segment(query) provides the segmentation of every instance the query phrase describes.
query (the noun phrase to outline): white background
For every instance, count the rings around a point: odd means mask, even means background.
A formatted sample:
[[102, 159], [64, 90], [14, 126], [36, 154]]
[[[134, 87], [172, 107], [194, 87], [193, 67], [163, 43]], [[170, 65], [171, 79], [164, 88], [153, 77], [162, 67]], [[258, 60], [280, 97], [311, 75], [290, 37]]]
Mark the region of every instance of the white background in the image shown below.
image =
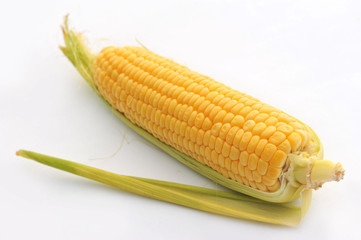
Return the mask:
[[[361, 239], [360, 227], [361, 201], [360, 107], [361, 101], [361, 7], [358, 1], [218, 1], [53, 1], [6, 1], [0, 7], [0, 63], [1, 69], [0, 92], [0, 239], [248, 239]], [[122, 174], [155, 178], [208, 187], [216, 186], [170, 157], [146, 143], [117, 119], [92, 91], [59, 50], [58, 45], [62, 44], [60, 26], [66, 13], [70, 13], [70, 25], [86, 34], [94, 50], [109, 44], [124, 45], [137, 45], [136, 38], [153, 51], [176, 61], [281, 109], [310, 125], [319, 135], [324, 145], [326, 159], [341, 162], [346, 170], [345, 179], [338, 183], [329, 183], [315, 193], [311, 208], [302, 223], [294, 228], [270, 225], [218, 216], [137, 196], [15, 156], [15, 151], [22, 148], [64, 158]]]

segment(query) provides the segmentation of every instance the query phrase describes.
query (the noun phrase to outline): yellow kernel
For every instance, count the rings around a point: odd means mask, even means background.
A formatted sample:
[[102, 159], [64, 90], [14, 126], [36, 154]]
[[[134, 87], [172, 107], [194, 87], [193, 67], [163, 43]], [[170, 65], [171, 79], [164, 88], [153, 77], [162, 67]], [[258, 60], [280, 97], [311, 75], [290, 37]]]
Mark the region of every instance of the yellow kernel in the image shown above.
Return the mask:
[[205, 149], [204, 145], [201, 145], [200, 148], [200, 154], [201, 156], [205, 156]]
[[279, 189], [281, 185], [280, 181], [278, 180], [271, 186], [267, 186], [267, 189], [271, 192], [273, 192]]
[[217, 136], [219, 135], [220, 130], [222, 126], [222, 123], [216, 123], [212, 125], [211, 131], [212, 135]]
[[294, 129], [289, 125], [283, 125], [278, 127], [277, 126], [277, 130], [282, 132], [287, 135], [291, 134], [292, 133]]
[[245, 101], [245, 105], [247, 106], [251, 106], [255, 104], [257, 102], [255, 100], [249, 99], [246, 97], [244, 98], [248, 100]]
[[223, 109], [227, 111], [227, 112], [231, 112], [230, 111], [237, 103], [238, 102], [234, 100], [230, 100], [228, 103], [223, 106]]
[[299, 150], [297, 149], [301, 146], [302, 140], [302, 139], [299, 133], [294, 132], [287, 137], [289, 138], [287, 138], [291, 145], [291, 149], [293, 152]]
[[276, 168], [272, 166], [269, 166], [269, 167], [265, 176], [266, 177], [272, 179], [277, 179], [280, 175], [282, 171], [282, 169], [280, 168]]
[[183, 121], [186, 121], [187, 122], [191, 115], [193, 111], [193, 107], [192, 106], [188, 106], [183, 115]]
[[210, 137], [211, 135], [210, 131], [206, 131], [204, 135], [203, 142], [204, 145], [207, 146], [208, 146]]
[[205, 86], [201, 85], [198, 85], [198, 84], [194, 87], [193, 92], [199, 94], [197, 95], [201, 95], [199, 93], [203, 90]]
[[197, 140], [196, 141], [198, 145], [202, 145], [205, 132], [201, 129], [199, 129], [198, 132], [197, 136]]
[[261, 139], [258, 143], [254, 151], [258, 156], [261, 156], [261, 154], [263, 151], [265, 147], [265, 145], [269, 142], [265, 139]]
[[220, 167], [224, 168], [225, 164], [224, 160], [225, 160], [223, 156], [224, 155], [219, 155], [218, 160], [218, 164], [219, 162]]
[[233, 144], [234, 146], [238, 146], [241, 140], [244, 133], [244, 130], [243, 129], [239, 129], [235, 135], [234, 139], [233, 140]]
[[199, 97], [197, 94], [194, 94], [190, 99], [188, 103], [190, 105], [194, 106], [194, 104]]
[[186, 104], [185, 100], [184, 102], [185, 97], [189, 94], [185, 91], [181, 92], [177, 97], [176, 100], [181, 103]]
[[268, 163], [265, 161], [261, 159], [259, 159], [257, 167], [257, 170], [260, 175], [265, 175], [267, 171], [268, 167]]
[[291, 149], [291, 147], [290, 143], [287, 139], [283, 141], [278, 147], [278, 149], [286, 153], [286, 154], [290, 153]]
[[207, 105], [204, 111], [205, 116], [209, 117], [210, 112], [216, 107], [213, 103], [211, 103]]
[[225, 98], [224, 97], [223, 95], [218, 93], [218, 95], [211, 101], [215, 104], [220, 106], [222, 105], [218, 103]]
[[250, 132], [245, 132], [243, 135], [239, 145], [239, 149], [242, 151], [246, 149], [251, 138], [252, 137], [252, 133]]
[[240, 129], [237, 127], [232, 127], [228, 132], [226, 138], [226, 142], [231, 145], [233, 143], [233, 139], [234, 139], [236, 132]]
[[245, 169], [245, 176], [250, 182], [251, 185], [251, 181], [255, 180], [253, 179], [253, 175], [252, 172], [247, 166]]
[[183, 137], [185, 134], [185, 132], [187, 127], [187, 123], [185, 122], [181, 122], [180, 131], [180, 133]]
[[273, 156], [277, 149], [277, 148], [274, 144], [268, 143], [267, 143], [261, 155], [261, 157], [264, 161], [269, 162], [267, 161], [271, 160], [272, 156]]
[[257, 123], [252, 130], [252, 133], [255, 135], [261, 135], [261, 134], [267, 127], [267, 125], [265, 123], [261, 122], [259, 123]]
[[223, 141], [222, 154], [224, 157], [228, 157], [230, 153], [230, 145], [228, 143], [224, 142]]
[[231, 160], [229, 158], [225, 158], [224, 160], [225, 164], [225, 168], [228, 170], [231, 170]]
[[221, 138], [217, 137], [215, 143], [215, 148], [216, 152], [220, 154], [222, 150], [222, 147], [224, 142]]
[[248, 161], [249, 155], [247, 151], [243, 151], [242, 153], [241, 151], [240, 158], [240, 163], [242, 166], [246, 166], [248, 165]]
[[230, 154], [229, 156], [231, 160], [237, 160], [239, 159], [240, 153], [239, 149], [233, 146], [231, 146], [230, 150]]
[[216, 140], [217, 138], [215, 136], [211, 135], [209, 138], [209, 146], [212, 150], [213, 149], [215, 148]]
[[260, 137], [263, 138], [268, 138], [273, 135], [273, 134], [276, 130], [276, 127], [272, 126], [268, 126], [261, 134]]
[[226, 123], [230, 123], [234, 118], [235, 117], [233, 113], [227, 113], [223, 119], [223, 121], [221, 122]]
[[252, 120], [247, 120], [244, 124], [243, 128], [245, 132], [246, 131], [251, 131], [255, 125], [255, 122]]
[[281, 143], [286, 139], [286, 135], [284, 133], [277, 131], [269, 138], [269, 142], [275, 144], [275, 145], [279, 145]]
[[[185, 137], [188, 139], [186, 140], [190, 139], [190, 133], [191, 127], [187, 125], [185, 129]], [[168, 117], [169, 116], [165, 117], [168, 118]], [[167, 128], [169, 128], [168, 126]]]
[[296, 122], [290, 122], [289, 125], [293, 127], [295, 129], [304, 129], [304, 127], [301, 123], [294, 121]]
[[235, 116], [231, 122], [231, 125], [235, 126], [242, 127], [244, 122], [245, 121], [243, 117], [239, 115]]
[[238, 168], [238, 161], [231, 161], [231, 172], [236, 175], [239, 173]]
[[[205, 112], [205, 109], [212, 103], [210, 101], [206, 100], [202, 103], [201, 104], [198, 108], [199, 111], [202, 112]], [[205, 115], [206, 117], [206, 114], [204, 113]]]
[[269, 117], [269, 115], [265, 113], [261, 113], [257, 115], [254, 119], [254, 120], [256, 123], [263, 122]]
[[[175, 126], [177, 119], [173, 117], [171, 117], [170, 122], [170, 129], [173, 133], [175, 129]], [[154, 120], [152, 119], [153, 124], [155, 122], [155, 118]], [[155, 112], [154, 110], [153, 112]]]
[[230, 100], [231, 102], [231, 99], [222, 95], [220, 95], [218, 96], [222, 96], [222, 98], [218, 103], [217, 105], [221, 106], [223, 109], [224, 104], [225, 106]]
[[281, 168], [283, 167], [286, 161], [287, 157], [287, 156], [283, 151], [279, 150], [277, 150], [274, 154], [271, 160], [270, 161], [270, 166], [274, 167]]
[[277, 178], [271, 178], [266, 176], [262, 176], [262, 183], [266, 185], [266, 186], [270, 186], [274, 185], [277, 181]]
[[178, 118], [180, 117], [178, 117], [179, 113], [179, 112], [183, 105], [181, 104], [177, 104], [174, 110], [174, 111], [173, 115]]
[[193, 126], [190, 131], [190, 139], [192, 142], [196, 142], [196, 141], [198, 130], [199, 129]]
[[213, 99], [217, 97], [219, 94], [219, 93], [215, 91], [212, 91], [208, 93], [206, 97], [207, 100], [212, 101], [213, 101]]
[[254, 119], [258, 114], [260, 112], [256, 110], [253, 110], [249, 113], [248, 113], [245, 119], [248, 120]]
[[297, 128], [296, 132], [300, 134], [302, 139], [301, 147], [302, 145], [302, 147], [305, 146], [308, 140], [308, 136], [307, 132], [303, 130], [298, 130]]
[[213, 107], [213, 108], [209, 114], [209, 117], [212, 121], [218, 113], [219, 112], [223, 109], [220, 108], [222, 107], [217, 106]]
[[245, 173], [244, 169], [245, 167], [241, 165], [243, 164], [238, 163], [238, 170], [239, 174], [241, 177], [245, 177]]
[[212, 126], [212, 123], [208, 117], [206, 117], [203, 122], [202, 127], [203, 130], [205, 131], [209, 130]]
[[275, 117], [272, 116], [270, 117], [266, 120], [265, 121], [264, 123], [269, 126], [271, 125], [275, 125], [278, 121], [279, 120]]
[[287, 125], [285, 122], [279, 122], [274, 125], [277, 129], [281, 126], [286, 125]]
[[227, 134], [231, 127], [232, 126], [228, 123], [224, 124], [221, 128], [219, 133], [219, 137], [222, 137], [220, 138], [225, 139]]
[[262, 107], [263, 107], [264, 104], [261, 103], [257, 103], [253, 105], [252, 108], [256, 110], [258, 110]]
[[264, 192], [268, 192], [268, 190], [266, 186], [262, 183], [260, 182], [256, 182], [256, 185], [258, 189]]
[[276, 110], [277, 111], [276, 109], [268, 105], [265, 105], [259, 109], [260, 112], [265, 113], [270, 113]]
[[240, 113], [240, 112], [244, 106], [245, 105], [241, 103], [237, 103], [231, 110], [231, 112], [235, 115], [239, 115]]
[[211, 149], [207, 147], [205, 149], [205, 157], [209, 162], [211, 159]]
[[214, 123], [221, 122], [222, 122], [224, 118], [227, 113], [225, 110], [220, 110], [214, 118], [213, 121]]
[[247, 151], [250, 153], [253, 153], [260, 139], [260, 137], [258, 136], [253, 136], [250, 141], [247, 147]]
[[183, 119], [184, 112], [187, 110], [188, 106], [187, 105], [183, 105], [183, 103], [179, 109], [178, 113], [177, 113], [176, 117], [180, 119]]
[[198, 99], [194, 102], [193, 107], [196, 109], [198, 109], [201, 104], [205, 101], [205, 98], [203, 97], [198, 97], [200, 98], [196, 98]]
[[292, 120], [291, 117], [284, 113], [280, 113], [278, 117], [278, 120], [283, 122], [288, 123]]
[[197, 112], [196, 111], [192, 111], [192, 112], [188, 120], [189, 127], [190, 126], [194, 126], [195, 121], [197, 114]]
[[249, 155], [248, 168], [251, 170], [255, 170], [257, 167], [258, 163], [258, 159], [259, 159], [257, 155], [253, 153]]
[[260, 183], [262, 182], [262, 177], [257, 171], [253, 171], [252, 173], [254, 181], [257, 183], [255, 184]]
[[177, 105], [177, 101], [174, 99], [172, 99], [170, 103], [168, 108], [168, 112], [169, 114], [173, 114], [175, 109]]
[[195, 119], [195, 123], [194, 123], [197, 128], [201, 128], [203, 123], [204, 119], [205, 118], [203, 113], [198, 113]]
[[[247, 176], [242, 176], [242, 180], [244, 185], [249, 186], [250, 186], [249, 181], [246, 177]], [[244, 175], [245, 175], [245, 174], [244, 173]]]
[[252, 108], [250, 106], [246, 106], [238, 113], [241, 115], [245, 117], [248, 113], [252, 111]]
[[218, 164], [218, 155], [216, 151], [214, 150], [212, 150], [211, 153], [211, 159], [214, 164]]

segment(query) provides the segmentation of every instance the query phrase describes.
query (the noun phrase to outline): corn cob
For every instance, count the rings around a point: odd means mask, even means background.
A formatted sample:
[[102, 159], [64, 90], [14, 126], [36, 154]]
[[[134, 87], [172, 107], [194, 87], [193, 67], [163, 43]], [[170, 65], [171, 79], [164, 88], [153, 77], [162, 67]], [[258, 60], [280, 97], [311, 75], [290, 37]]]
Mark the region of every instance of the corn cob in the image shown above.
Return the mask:
[[[321, 159], [322, 149], [319, 139], [309, 127], [285, 113], [241, 92], [232, 89], [208, 77], [195, 72], [170, 60], [153, 53], [146, 49], [138, 47], [110, 47], [104, 48], [96, 58], [92, 67], [92, 72], [95, 86], [103, 97], [116, 109], [134, 123], [146, 130], [162, 141], [191, 157], [237, 183], [262, 192], [275, 192], [280, 189], [283, 179], [294, 185], [304, 184], [309, 188], [319, 188], [325, 181], [342, 179], [343, 171], [341, 165]], [[296, 161], [307, 165], [307, 168], [296, 166]], [[327, 172], [326, 176], [321, 176], [320, 171]], [[302, 175], [295, 175], [295, 171], [301, 171]]]
[[[162, 141], [202, 163], [228, 178], [238, 183], [263, 192], [274, 192], [280, 189], [282, 178], [289, 170], [293, 161], [300, 160], [305, 160], [311, 164], [318, 164], [320, 151], [319, 141], [316, 136], [306, 125], [277, 109], [265, 104], [254, 98], [230, 88], [206, 76], [197, 73], [170, 60], [157, 55], [146, 49], [138, 47], [105, 47], [97, 57], [92, 67], [95, 85], [101, 94], [111, 105], [135, 124], [143, 128]], [[319, 187], [326, 179], [317, 179], [311, 174], [311, 179], [294, 179], [295, 183], [299, 181], [310, 186]], [[342, 166], [327, 162], [337, 180], [342, 174]]]
[[[61, 48], [90, 84], [115, 110], [123, 115], [134, 124], [146, 130], [158, 139], [190, 157], [205, 166], [199, 171], [213, 172], [209, 177], [234, 190], [272, 202], [287, 202], [297, 199], [303, 189], [318, 189], [324, 182], [343, 179], [344, 171], [339, 163], [335, 164], [327, 160], [323, 160], [323, 150], [320, 140], [310, 127], [285, 113], [250, 96], [233, 89], [206, 76], [202, 75], [144, 48], [128, 46], [124, 47], [106, 47], [96, 56], [92, 55], [82, 41], [76, 41], [72, 53], [69, 47]], [[66, 39], [70, 32], [65, 23], [64, 34]], [[74, 51], [85, 50], [75, 58]]]
[[139, 133], [176, 158], [200, 173], [233, 190], [270, 202], [288, 202], [298, 199], [303, 191], [320, 188], [327, 181], [339, 181], [345, 175], [341, 165], [323, 159], [323, 150], [320, 140], [310, 127], [295, 118], [248, 95], [235, 90], [206, 76], [202, 75], [144, 48], [131, 46], [121, 47], [106, 47], [96, 56], [90, 53], [83, 41], [82, 36], [69, 30], [66, 18], [63, 30], [66, 46], [60, 48], [90, 85], [123, 121]]

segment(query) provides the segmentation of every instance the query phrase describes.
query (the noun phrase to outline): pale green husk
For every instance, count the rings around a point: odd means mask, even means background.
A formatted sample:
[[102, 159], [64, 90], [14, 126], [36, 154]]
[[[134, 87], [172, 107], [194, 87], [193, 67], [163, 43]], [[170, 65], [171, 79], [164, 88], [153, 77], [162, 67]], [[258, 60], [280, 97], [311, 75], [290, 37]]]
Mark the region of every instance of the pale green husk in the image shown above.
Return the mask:
[[18, 150], [17, 155], [34, 160], [41, 163], [90, 179], [133, 193], [147, 197], [181, 205], [204, 211], [236, 218], [245, 219], [280, 225], [295, 226], [301, 221], [309, 206], [312, 192], [309, 190], [303, 192], [303, 200], [300, 206], [286, 203], [273, 203], [261, 200], [242, 194], [234, 192], [226, 192], [188, 185], [151, 179], [120, 175], [81, 164], [25, 150]]
[[[306, 185], [295, 182], [289, 185], [284, 178], [282, 182], [281, 187], [278, 191], [271, 193], [259, 191], [226, 178], [212, 169], [202, 164], [159, 140], [145, 130], [137, 126], [110, 105], [102, 96], [97, 89], [93, 82], [92, 65], [95, 57], [86, 46], [81, 35], [69, 29], [66, 16], [63, 28], [65, 47], [60, 47], [63, 52], [93, 89], [98, 95], [108, 106], [124, 123], [143, 137], [189, 167], [201, 174], [230, 189], [237, 191], [231, 193], [175, 183], [142, 178], [119, 175], [72, 162], [28, 151], [22, 150], [18, 151], [18, 155], [35, 160], [44, 164], [88, 178], [131, 192], [148, 197], [189, 207], [200, 210], [228, 216], [276, 224], [294, 226], [299, 223], [310, 206], [312, 195], [312, 190], [307, 189]], [[302, 196], [302, 200], [300, 205], [284, 203], [294, 201]], [[321, 155], [322, 149], [319, 143], [318, 151]]]

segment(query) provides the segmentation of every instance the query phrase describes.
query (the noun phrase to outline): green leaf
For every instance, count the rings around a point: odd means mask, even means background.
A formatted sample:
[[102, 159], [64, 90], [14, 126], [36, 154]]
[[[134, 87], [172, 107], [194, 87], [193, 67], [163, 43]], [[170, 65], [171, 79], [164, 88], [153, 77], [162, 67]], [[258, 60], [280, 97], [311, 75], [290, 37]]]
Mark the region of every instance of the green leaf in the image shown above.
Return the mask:
[[34, 160], [40, 163], [71, 173], [109, 185], [123, 190], [147, 197], [184, 206], [199, 210], [236, 218], [258, 221], [267, 223], [294, 226], [300, 222], [308, 208], [311, 201], [311, 190], [304, 191], [302, 195], [302, 202], [300, 206], [288, 203], [272, 203], [248, 196], [240, 193], [215, 190], [201, 187], [151, 179], [120, 175], [74, 162], [61, 159], [25, 150], [18, 150], [17, 155]]

